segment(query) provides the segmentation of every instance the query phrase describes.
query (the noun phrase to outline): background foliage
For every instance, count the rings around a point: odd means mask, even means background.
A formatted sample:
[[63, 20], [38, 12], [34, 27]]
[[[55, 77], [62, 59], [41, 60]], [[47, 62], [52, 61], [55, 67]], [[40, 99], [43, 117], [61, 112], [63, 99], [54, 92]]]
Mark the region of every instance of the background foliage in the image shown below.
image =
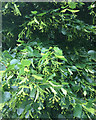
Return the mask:
[[95, 82], [96, 74], [96, 50], [95, 46], [96, 42], [96, 29], [95, 22], [96, 18], [95, 7], [96, 3], [74, 3], [76, 2], [62, 3], [57, 2], [49, 3], [33, 3], [20, 2], [16, 3], [12, 2], [3, 3], [2, 9], [3, 17], [3, 51], [2, 56], [0, 59], [1, 64], [4, 71], [3, 74], [1, 83], [2, 87], [3, 99], [1, 104], [0, 102], [0, 110], [2, 110], [2, 117], [5, 118], [51, 118], [64, 118], [95, 119], [96, 115], [96, 101], [95, 97], [96, 91], [96, 80]]

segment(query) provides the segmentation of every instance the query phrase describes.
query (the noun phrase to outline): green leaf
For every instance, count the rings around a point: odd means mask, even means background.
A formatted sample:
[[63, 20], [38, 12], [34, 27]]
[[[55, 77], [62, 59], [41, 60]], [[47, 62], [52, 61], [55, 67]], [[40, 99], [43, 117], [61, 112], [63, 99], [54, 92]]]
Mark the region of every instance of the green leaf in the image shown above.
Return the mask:
[[20, 61], [16, 59], [12, 59], [10, 62], [11, 65], [14, 64], [18, 63]]
[[6, 49], [3, 53], [5, 59], [6, 58], [12, 59], [12, 57]]
[[45, 48], [42, 48], [41, 51], [41, 53], [44, 53], [49, 50]]
[[35, 23], [39, 24], [39, 23], [36, 18], [35, 16], [34, 19]]
[[16, 5], [15, 3], [14, 5], [16, 12], [16, 14], [21, 16], [21, 14], [19, 10]]
[[14, 91], [18, 90], [18, 87], [16, 86], [11, 86], [11, 87]]
[[27, 55], [29, 57], [33, 57], [35, 55], [31, 52], [28, 52]]
[[18, 93], [17, 95], [19, 95], [24, 92], [23, 89], [23, 87]]
[[90, 100], [87, 104], [86, 106], [87, 108], [91, 108], [93, 104], [92, 105], [93, 101], [94, 100]]
[[88, 54], [92, 60], [93, 58], [96, 62], [96, 51], [92, 50], [90, 50], [89, 49]]
[[6, 10], [8, 7], [8, 2], [5, 6]]
[[58, 47], [54, 47], [54, 49], [55, 53], [54, 53], [56, 57], [67, 62], [67, 59], [63, 56], [62, 49], [61, 51]]
[[2, 76], [5, 71], [0, 71], [0, 78]]
[[61, 113], [60, 115], [59, 113], [58, 118], [62, 120], [64, 118], [65, 118]]
[[33, 51], [32, 47], [29, 46], [25, 47], [29, 50], [27, 51], [33, 52]]
[[74, 9], [75, 7], [76, 9], [76, 3], [74, 2], [68, 2], [70, 8]]
[[64, 85], [68, 85], [70, 83], [64, 82], [61, 83]]
[[17, 40], [17, 42], [21, 42], [19, 43], [24, 44], [24, 41], [22, 40]]
[[31, 25], [35, 22], [33, 21], [32, 21], [28, 22], [27, 26], [28, 25], [33, 26]]
[[10, 93], [6, 91], [7, 92], [4, 92], [2, 101], [3, 100], [5, 102], [6, 102], [10, 99], [11, 95]]
[[61, 90], [65, 96], [67, 95], [67, 91], [63, 88], [61, 88]]
[[76, 10], [66, 9], [69, 11], [73, 13], [79, 12], [81, 10]]
[[31, 11], [32, 14], [37, 14], [37, 11]]
[[69, 73], [72, 75], [73, 75], [72, 71], [68, 68]]
[[48, 57], [49, 53], [44, 53], [46, 54], [42, 53], [41, 52], [42, 57], [41, 60], [44, 60]]
[[61, 104], [63, 108], [67, 108], [67, 110], [70, 104], [69, 97], [67, 96], [62, 98], [61, 99]]
[[61, 33], [64, 35], [68, 34], [66, 33], [66, 29], [62, 28]]
[[64, 13], [64, 11], [65, 13], [67, 9], [63, 9], [65, 10], [60, 11]]
[[75, 66], [73, 66], [71, 67], [72, 71], [76, 71], [77, 69], [77, 67]]
[[83, 63], [79, 64], [81, 63], [76, 63], [76, 67], [82, 69], [87, 65], [85, 64], [81, 64]]
[[88, 112], [93, 113], [91, 114], [95, 114], [95, 112], [96, 110], [92, 108], [87, 108], [86, 106], [82, 105], [84, 109]]
[[25, 118], [29, 118], [29, 111], [28, 111], [25, 116]]
[[30, 60], [24, 59], [21, 61], [21, 64], [24, 66], [30, 66], [31, 62]]
[[23, 113], [24, 109], [22, 108], [18, 108], [17, 111], [17, 113], [19, 116]]
[[19, 69], [19, 76], [24, 74], [24, 67], [23, 67]]
[[80, 104], [76, 104], [75, 108], [74, 109], [74, 117], [76, 117], [81, 118], [82, 110], [82, 106]]
[[17, 88], [30, 88], [30, 87], [26, 85], [22, 85]]
[[51, 91], [55, 94], [57, 94], [57, 92], [53, 89], [55, 88], [50, 87]]
[[36, 93], [36, 88], [33, 88], [30, 92], [30, 97], [34, 98]]
[[[35, 67], [33, 63], [33, 59], [32, 57], [31, 62], [34, 69]], [[33, 71], [34, 71], [34, 70], [33, 69]]]
[[55, 9], [50, 12], [51, 13], [56, 12], [60, 10], [60, 8], [56, 9]]
[[35, 103], [38, 98], [39, 96], [39, 89], [37, 87], [37, 93], [34, 101]]
[[84, 90], [83, 95], [86, 96], [87, 94], [86, 90], [85, 92]]
[[36, 75], [32, 75], [35, 79], [39, 80], [43, 80], [42, 75], [43, 74], [38, 74]]
[[55, 54], [56, 57], [67, 62], [67, 59], [63, 56], [59, 56]]
[[56, 75], [54, 72], [48, 79], [48, 80], [53, 79], [53, 77], [57, 76]]
[[42, 13], [41, 13], [36, 16], [42, 16], [46, 14], [46, 12]]
[[63, 86], [61, 85], [54, 85], [52, 80], [52, 83], [51, 81], [50, 81], [48, 81], [50, 85], [53, 85], [51, 86], [61, 88]]
[[59, 56], [62, 56], [63, 55], [62, 50], [61, 51], [58, 47], [54, 47], [55, 54]]
[[41, 55], [38, 50], [35, 49], [33, 52], [34, 56], [37, 57], [41, 57]]

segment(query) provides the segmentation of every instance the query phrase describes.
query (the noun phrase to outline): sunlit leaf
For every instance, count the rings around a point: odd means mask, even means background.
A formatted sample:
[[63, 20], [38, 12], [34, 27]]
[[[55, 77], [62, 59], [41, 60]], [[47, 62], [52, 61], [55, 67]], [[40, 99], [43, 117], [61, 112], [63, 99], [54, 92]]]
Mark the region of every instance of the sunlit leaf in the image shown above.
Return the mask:
[[32, 75], [35, 79], [42, 80], [43, 80], [42, 75], [40, 74], [36, 74], [38, 75]]
[[60, 11], [64, 13], [64, 11], [65, 13], [67, 9], [63, 9], [65, 10]]
[[67, 62], [67, 60], [64, 56], [60, 56], [56, 54], [55, 55], [56, 57]]
[[67, 95], [67, 91], [63, 88], [61, 88], [61, 90], [65, 96]]
[[82, 105], [85, 110], [93, 114], [95, 114], [95, 112], [96, 110], [92, 108], [87, 108], [86, 106]]
[[16, 4], [14, 4], [14, 5], [17, 15], [20, 15], [21, 17], [21, 13]]
[[57, 94], [57, 93], [53, 87], [50, 87], [51, 91], [55, 94]]
[[34, 16], [34, 20], [38, 25], [39, 23], [35, 17]]
[[54, 87], [62, 87], [62, 85], [56, 85], [52, 83], [54, 82], [48, 81], [50, 84], [51, 85]]
[[32, 14], [37, 14], [37, 11], [31, 11]]
[[30, 60], [24, 59], [21, 61], [21, 64], [24, 66], [30, 66], [31, 62]]
[[69, 11], [73, 13], [79, 12], [81, 10], [76, 10], [66, 9]]
[[74, 2], [68, 2], [70, 8], [74, 9], [75, 7], [76, 9], [76, 3]]
[[36, 16], [42, 16], [46, 14], [46, 12], [42, 13], [41, 13]]
[[63, 55], [62, 50], [61, 51], [58, 47], [54, 47], [55, 54], [59, 56], [62, 56]]
[[39, 89], [37, 87], [37, 91], [36, 96], [34, 102], [36, 102], [37, 98], [38, 100], [39, 94]]
[[85, 97], [87, 94], [87, 92], [85, 91], [83, 93]]
[[73, 75], [72, 71], [68, 68], [69, 73], [72, 75]]

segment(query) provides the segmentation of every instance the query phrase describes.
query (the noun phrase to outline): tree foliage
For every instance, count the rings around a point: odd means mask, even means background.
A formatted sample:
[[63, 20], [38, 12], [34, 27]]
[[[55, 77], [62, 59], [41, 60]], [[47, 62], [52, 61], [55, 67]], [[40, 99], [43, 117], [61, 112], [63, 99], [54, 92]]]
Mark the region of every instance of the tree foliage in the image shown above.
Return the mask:
[[[47, 118], [51, 119], [56, 118], [64, 118], [87, 119], [91, 119], [95, 120], [96, 114], [96, 102], [95, 98], [96, 90], [95, 76], [96, 72], [96, 48], [94, 47], [96, 31], [96, 27], [94, 24], [90, 25], [79, 19], [79, 13], [85, 4], [80, 2], [79, 3], [71, 2], [68, 3], [64, 2], [60, 3], [56, 2], [50, 3], [18, 3], [10, 2], [4, 3], [2, 8], [3, 12], [3, 39], [3, 46], [5, 47], [1, 57], [0, 56], [0, 60], [3, 70], [4, 71], [0, 71], [2, 74], [2, 82], [1, 80], [2, 88], [2, 103], [0, 103], [0, 109], [2, 112], [2, 118]], [[94, 7], [95, 3], [89, 3], [88, 6], [89, 13], [94, 15], [93, 16], [95, 20], [95, 12]], [[6, 43], [7, 39], [9, 42]]]
[[[38, 3], [40, 2], [34, 3], [24, 3], [20, 2], [22, 3], [4, 3], [3, 16], [3, 22], [4, 36], [6, 36], [3, 41], [6, 48], [9, 48], [9, 46], [14, 47], [16, 44], [16, 40], [19, 39], [25, 39], [28, 41], [42, 41], [43, 43], [47, 43], [44, 45], [53, 44], [57, 44], [64, 50], [65, 50], [67, 46], [70, 50], [70, 48], [79, 47], [79, 50], [85, 43], [87, 48], [93, 49], [93, 44], [95, 43], [96, 27], [92, 25], [86, 24], [81, 20], [77, 18], [84, 12], [80, 13], [81, 9], [83, 9], [84, 3], [77, 3], [73, 2], [65, 3], [67, 2], [61, 3], [54, 3], [56, 2], [50, 3], [46, 3], [48, 2], [42, 3]], [[93, 11], [89, 11], [90, 14], [95, 13], [94, 7], [91, 7], [92, 5], [88, 4], [90, 5], [89, 9]], [[94, 2], [93, 6], [96, 4]], [[8, 41], [10, 42], [5, 42]], [[13, 44], [12, 42], [13, 40]]]
[[[68, 118], [66, 117], [72, 118], [76, 117], [79, 118], [83, 118], [91, 116], [94, 119], [95, 109], [94, 107], [95, 103], [94, 97], [95, 99], [96, 89], [95, 91], [94, 87], [96, 84], [94, 80], [94, 75], [95, 69], [93, 65], [96, 65], [96, 60], [89, 55], [92, 55], [91, 51], [90, 51], [84, 55], [80, 54], [75, 56], [80, 61], [78, 62], [77, 62], [75, 57], [71, 63], [71, 59], [67, 59], [64, 55], [62, 51], [57, 47], [49, 47], [49, 49], [47, 49], [40, 45], [35, 42], [32, 42], [26, 45], [23, 41], [23, 43], [19, 44], [19, 48], [22, 44], [23, 48], [23, 49], [18, 52], [18, 47], [14, 49], [10, 52], [5, 51], [3, 55], [4, 55], [5, 59], [7, 55], [7, 60], [3, 59], [5, 60], [3, 62], [7, 63], [7, 68], [4, 73], [3, 76], [2, 81], [3, 99], [2, 108], [4, 117], [8, 117], [17, 118], [17, 117], [24, 118], [55, 118], [53, 117], [59, 118], [60, 116], [63, 118]], [[80, 56], [83, 59], [79, 59]]]

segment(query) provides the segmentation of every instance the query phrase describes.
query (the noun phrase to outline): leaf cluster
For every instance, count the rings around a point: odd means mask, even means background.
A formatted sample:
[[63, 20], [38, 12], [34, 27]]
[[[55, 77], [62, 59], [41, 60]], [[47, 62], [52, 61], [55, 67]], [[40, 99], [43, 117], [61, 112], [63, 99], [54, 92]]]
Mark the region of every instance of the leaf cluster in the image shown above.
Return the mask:
[[6, 63], [7, 69], [3, 72], [1, 84], [2, 84], [2, 91], [3, 95], [2, 99], [2, 103], [0, 103], [0, 109], [2, 112], [2, 117], [5, 118], [40, 118], [75, 118], [80, 118], [84, 119], [86, 118], [90, 119], [90, 118], [94, 119], [96, 114], [95, 107], [96, 103], [95, 96], [96, 92], [95, 85], [96, 87], [95, 78], [96, 70], [94, 66], [96, 65], [96, 52], [92, 50], [78, 54], [76, 50], [76, 52], [75, 56], [70, 53], [64, 54], [62, 50], [56, 46], [51, 47], [47, 48], [43, 47], [42, 43], [33, 42], [27, 43], [23, 41], [17, 41], [20, 42], [17, 47], [9, 51], [4, 51], [2, 55], [2, 62]]

